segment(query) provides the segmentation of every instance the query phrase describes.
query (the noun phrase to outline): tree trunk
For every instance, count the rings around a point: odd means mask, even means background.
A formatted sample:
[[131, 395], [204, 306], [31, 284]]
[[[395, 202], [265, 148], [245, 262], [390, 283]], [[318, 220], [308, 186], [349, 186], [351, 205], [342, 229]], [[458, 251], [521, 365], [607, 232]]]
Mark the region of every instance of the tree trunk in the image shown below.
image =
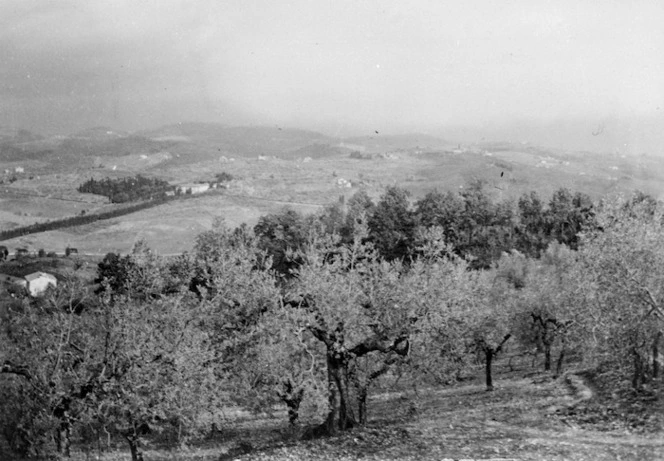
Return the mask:
[[544, 345], [544, 352], [545, 356], [544, 367], [545, 371], [550, 371], [551, 369], [551, 344], [547, 342]]
[[358, 389], [358, 394], [357, 398], [358, 406], [358, 421], [359, 425], [365, 425], [367, 421], [367, 410], [366, 406], [368, 391], [368, 386], [363, 386]]
[[492, 348], [487, 347], [486, 346], [484, 350], [485, 354], [485, 369], [486, 387], [487, 391], [491, 391], [494, 389], [492, 379], [492, 363], [494, 356], [494, 352]]
[[557, 377], [561, 375], [565, 354], [565, 349], [566, 348], [562, 347], [559, 354], [557, 361], [556, 367], [556, 371], [555, 376]]
[[349, 389], [348, 368], [348, 359], [345, 357], [341, 357], [333, 350], [329, 350], [327, 356], [328, 375], [330, 390], [330, 400], [334, 394], [338, 394], [338, 407], [336, 404], [336, 398], [330, 401], [330, 412], [327, 423], [329, 428], [329, 424], [334, 424], [335, 414], [336, 416], [336, 428], [342, 431], [349, 429], [355, 426], [356, 422], [352, 407]]
[[71, 422], [69, 412], [70, 402], [70, 398], [63, 398], [55, 408], [53, 412], [54, 416], [58, 418], [59, 422], [55, 435], [57, 452], [67, 457], [70, 457], [71, 441]]
[[295, 387], [290, 380], [284, 383], [284, 391], [280, 395], [281, 400], [287, 405], [288, 410], [289, 424], [294, 425], [296, 424], [299, 418], [299, 408], [303, 399], [304, 393], [303, 387], [295, 391]]
[[659, 343], [662, 337], [663, 333], [661, 331], [657, 333], [653, 342], [652, 351], [652, 371], [653, 379], [657, 379], [659, 376]]
[[335, 381], [333, 376], [333, 372], [329, 357], [327, 361], [328, 375], [328, 401], [329, 411], [325, 422], [320, 426], [320, 432], [324, 432], [325, 434], [329, 435], [335, 432], [336, 424], [335, 424], [338, 418], [337, 399], [337, 393]]
[[634, 371], [632, 381], [632, 386], [636, 391], [640, 388], [644, 380], [644, 371], [643, 362], [641, 356], [635, 346], [632, 350]]
[[130, 449], [132, 461], [144, 461], [143, 456], [140, 450], [139, 443], [139, 438], [135, 424], [133, 430], [124, 434], [125, 437], [128, 442]]
[[511, 333], [507, 333], [504, 337], [500, 343], [495, 347], [490, 346], [489, 344], [482, 339], [479, 344], [478, 351], [484, 352], [485, 356], [485, 371], [486, 387], [487, 391], [491, 391], [495, 388], [493, 387], [492, 374], [492, 364], [493, 360], [502, 350], [505, 344], [511, 337]]
[[65, 418], [58, 427], [56, 436], [57, 446], [57, 451], [66, 457], [70, 457], [71, 445], [71, 424], [69, 420]]
[[339, 413], [338, 426], [339, 430], [344, 431], [353, 427], [356, 425], [356, 421], [352, 407], [352, 401], [350, 397], [350, 390], [347, 375], [347, 367], [338, 367], [335, 373], [335, 379], [339, 393]]
[[301, 401], [301, 398], [297, 399], [288, 400], [285, 402], [288, 408], [288, 416], [290, 425], [296, 425], [299, 419], [299, 409]]

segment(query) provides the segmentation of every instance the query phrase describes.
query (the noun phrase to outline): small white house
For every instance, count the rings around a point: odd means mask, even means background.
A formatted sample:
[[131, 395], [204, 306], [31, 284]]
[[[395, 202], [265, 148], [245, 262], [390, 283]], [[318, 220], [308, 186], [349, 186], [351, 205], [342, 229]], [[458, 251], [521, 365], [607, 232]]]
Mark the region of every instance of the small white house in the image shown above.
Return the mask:
[[50, 274], [42, 272], [36, 272], [25, 276], [25, 280], [27, 281], [27, 290], [30, 295], [35, 297], [41, 295], [47, 289], [49, 285], [55, 288], [57, 285], [57, 281], [56, 277]]
[[350, 181], [343, 178], [338, 178], [336, 182], [337, 187], [345, 188], [349, 188], [353, 186], [352, 185]]
[[186, 184], [178, 185], [177, 188], [180, 193], [184, 194], [188, 193], [195, 194], [204, 192], [211, 188], [208, 183], [190, 183]]

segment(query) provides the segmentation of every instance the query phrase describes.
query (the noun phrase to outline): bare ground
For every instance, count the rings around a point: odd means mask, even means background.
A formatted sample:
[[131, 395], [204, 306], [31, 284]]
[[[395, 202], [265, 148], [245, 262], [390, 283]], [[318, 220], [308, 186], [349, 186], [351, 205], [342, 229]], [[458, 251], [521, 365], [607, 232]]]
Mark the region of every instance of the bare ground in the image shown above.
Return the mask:
[[499, 381], [496, 391], [486, 392], [483, 385], [471, 384], [442, 389], [421, 391], [416, 400], [405, 399], [374, 401], [373, 412], [380, 415], [367, 426], [336, 437], [306, 442], [244, 454], [240, 459], [272, 460], [313, 459], [348, 460], [366, 459], [437, 460], [446, 459], [493, 460], [664, 460], [664, 427], [659, 419], [649, 427], [630, 427], [629, 422], [597, 416], [592, 424], [574, 417], [574, 409], [583, 408], [593, 400], [590, 389], [574, 377], [574, 385], [564, 378], [552, 380], [538, 376], [534, 378], [508, 379]]

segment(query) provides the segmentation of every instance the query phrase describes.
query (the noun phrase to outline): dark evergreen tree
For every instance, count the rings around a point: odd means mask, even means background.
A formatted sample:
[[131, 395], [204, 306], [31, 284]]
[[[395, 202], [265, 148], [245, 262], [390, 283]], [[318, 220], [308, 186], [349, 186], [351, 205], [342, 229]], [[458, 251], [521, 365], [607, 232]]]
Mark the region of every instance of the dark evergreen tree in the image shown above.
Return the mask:
[[373, 213], [368, 222], [369, 232], [369, 238], [383, 258], [389, 261], [396, 260], [407, 260], [413, 255], [415, 236], [415, 216], [410, 209], [409, 192], [405, 189], [394, 186], [389, 186], [381, 197]]
[[547, 211], [548, 233], [552, 239], [566, 245], [575, 250], [578, 249], [579, 233], [587, 226], [591, 225], [594, 215], [593, 204], [589, 196], [579, 192], [573, 194], [567, 189], [561, 188], [554, 193], [549, 203], [549, 207]]
[[543, 203], [539, 196], [536, 192], [533, 191], [528, 194], [522, 195], [518, 201], [518, 211], [519, 223], [517, 227], [517, 233], [516, 242], [517, 248], [520, 252], [529, 256], [537, 258], [546, 248], [550, 240], [547, 230], [547, 222], [546, 211]]
[[417, 225], [426, 228], [437, 226], [442, 228], [444, 233], [445, 241], [456, 249], [460, 242], [460, 227], [464, 210], [464, 203], [460, 196], [449, 191], [445, 193], [435, 190], [426, 194], [423, 198], [416, 202], [415, 216]]
[[293, 276], [293, 271], [301, 265], [302, 259], [299, 253], [302, 249], [308, 238], [311, 225], [304, 216], [292, 209], [286, 208], [280, 213], [266, 215], [261, 217], [254, 228], [254, 232], [258, 240], [258, 247], [267, 252], [268, 256], [272, 257], [272, 268], [282, 277], [289, 278]]

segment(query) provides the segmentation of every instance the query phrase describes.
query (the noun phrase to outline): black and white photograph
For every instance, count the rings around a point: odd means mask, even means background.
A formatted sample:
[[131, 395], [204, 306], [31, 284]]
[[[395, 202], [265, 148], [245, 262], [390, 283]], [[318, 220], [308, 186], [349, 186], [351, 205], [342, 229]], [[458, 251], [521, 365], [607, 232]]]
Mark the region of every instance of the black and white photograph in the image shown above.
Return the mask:
[[664, 461], [664, 2], [657, 0], [0, 0], [0, 461], [300, 461], [408, 460], [417, 461]]

